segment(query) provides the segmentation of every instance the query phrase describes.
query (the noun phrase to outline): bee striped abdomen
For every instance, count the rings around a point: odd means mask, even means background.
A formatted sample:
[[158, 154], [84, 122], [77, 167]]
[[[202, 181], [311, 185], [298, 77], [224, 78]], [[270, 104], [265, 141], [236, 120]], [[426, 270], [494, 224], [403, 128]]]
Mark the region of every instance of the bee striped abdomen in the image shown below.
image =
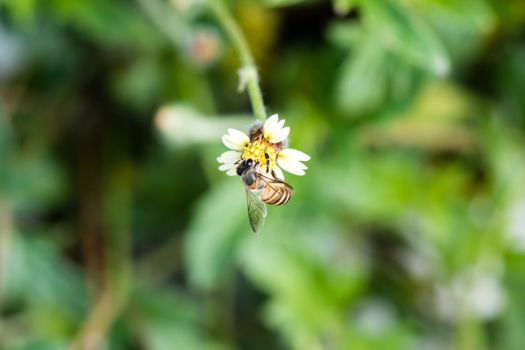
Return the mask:
[[292, 192], [289, 188], [284, 185], [271, 184], [273, 186], [267, 186], [263, 189], [261, 193], [261, 197], [262, 201], [268, 204], [278, 206], [286, 204], [290, 200]]

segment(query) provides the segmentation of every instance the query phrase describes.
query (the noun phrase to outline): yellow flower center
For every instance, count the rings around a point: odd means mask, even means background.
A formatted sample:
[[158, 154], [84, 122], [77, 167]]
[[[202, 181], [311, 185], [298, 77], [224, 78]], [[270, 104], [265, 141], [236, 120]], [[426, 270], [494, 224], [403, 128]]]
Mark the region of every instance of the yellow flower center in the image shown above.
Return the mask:
[[259, 167], [268, 173], [273, 170], [276, 162], [277, 152], [274, 145], [265, 139], [260, 139], [252, 142], [245, 146], [241, 159], [252, 159], [255, 163], [259, 162]]

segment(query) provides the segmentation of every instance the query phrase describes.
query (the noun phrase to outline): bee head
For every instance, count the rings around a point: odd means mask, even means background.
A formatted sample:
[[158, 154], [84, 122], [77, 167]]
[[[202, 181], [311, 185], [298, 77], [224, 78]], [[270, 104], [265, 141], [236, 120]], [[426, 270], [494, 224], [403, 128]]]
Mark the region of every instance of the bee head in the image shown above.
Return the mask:
[[254, 163], [252, 159], [250, 158], [247, 159], [242, 161], [237, 167], [236, 171], [239, 176], [240, 176], [244, 173], [246, 169], [248, 169], [252, 167]]

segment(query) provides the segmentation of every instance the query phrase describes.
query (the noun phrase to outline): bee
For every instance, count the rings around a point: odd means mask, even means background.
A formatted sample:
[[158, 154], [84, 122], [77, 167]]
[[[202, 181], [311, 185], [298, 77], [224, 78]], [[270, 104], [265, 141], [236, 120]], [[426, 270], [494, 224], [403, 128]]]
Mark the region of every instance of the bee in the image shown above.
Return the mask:
[[249, 158], [241, 161], [236, 170], [239, 177], [240, 175], [246, 190], [248, 213], [251, 228], [256, 234], [260, 229], [264, 222], [267, 212], [266, 204], [279, 206], [288, 203], [293, 193], [293, 188], [285, 182], [265, 175], [259, 172], [258, 163]]

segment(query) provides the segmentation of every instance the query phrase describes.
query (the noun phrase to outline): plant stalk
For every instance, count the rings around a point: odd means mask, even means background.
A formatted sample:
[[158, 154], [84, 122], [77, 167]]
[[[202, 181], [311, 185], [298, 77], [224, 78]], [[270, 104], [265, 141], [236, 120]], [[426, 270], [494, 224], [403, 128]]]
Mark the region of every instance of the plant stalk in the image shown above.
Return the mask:
[[246, 88], [248, 93], [254, 114], [256, 118], [264, 122], [267, 117], [264, 103], [259, 83], [259, 79], [254, 59], [246, 39], [241, 29], [221, 0], [209, 0], [208, 5], [225, 31], [240, 56], [242, 66], [239, 71], [240, 79], [240, 90]]

